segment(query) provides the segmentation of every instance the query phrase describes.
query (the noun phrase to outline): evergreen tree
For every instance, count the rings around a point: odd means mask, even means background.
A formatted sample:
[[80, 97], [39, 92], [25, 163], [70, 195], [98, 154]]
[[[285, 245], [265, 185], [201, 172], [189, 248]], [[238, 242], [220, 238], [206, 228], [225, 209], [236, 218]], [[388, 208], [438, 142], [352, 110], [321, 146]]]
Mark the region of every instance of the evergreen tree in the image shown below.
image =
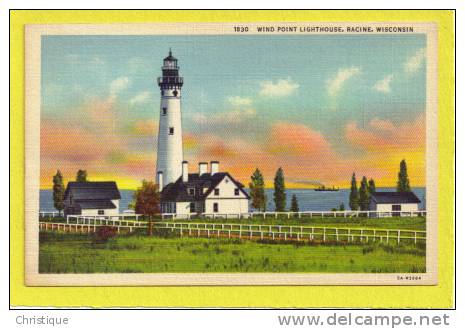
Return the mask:
[[292, 195], [290, 211], [293, 212], [299, 212], [298, 200], [295, 194]]
[[397, 191], [400, 192], [409, 192], [411, 191], [410, 184], [407, 171], [407, 165], [405, 160], [403, 159], [400, 163], [400, 170], [398, 174]]
[[277, 171], [274, 180], [274, 193], [275, 211], [280, 212], [281, 212], [285, 211], [286, 207], [286, 197], [285, 186], [284, 173], [282, 168], [280, 167]]
[[249, 182], [250, 195], [252, 200], [252, 207], [260, 211], [266, 211], [266, 204], [267, 200], [265, 192], [265, 185], [263, 176], [259, 169], [257, 168], [251, 177], [251, 182]]
[[357, 187], [357, 183], [355, 173], [353, 173], [351, 183], [351, 189], [349, 199], [349, 205], [352, 211], [353, 210], [358, 210], [359, 208], [359, 192]]
[[61, 212], [64, 208], [64, 197], [65, 189], [63, 181], [63, 177], [60, 170], [57, 170], [57, 174], [53, 176], [53, 196], [54, 206], [58, 211], [61, 216]]
[[87, 182], [87, 172], [88, 171], [84, 170], [79, 169], [76, 175], [76, 182]]
[[375, 192], [376, 192], [376, 190], [375, 181], [372, 179], [370, 179], [368, 183], [368, 188], [370, 196]]
[[368, 206], [370, 201], [370, 197], [367, 179], [364, 175], [363, 177], [360, 185], [359, 194], [359, 202], [360, 210], [368, 210]]

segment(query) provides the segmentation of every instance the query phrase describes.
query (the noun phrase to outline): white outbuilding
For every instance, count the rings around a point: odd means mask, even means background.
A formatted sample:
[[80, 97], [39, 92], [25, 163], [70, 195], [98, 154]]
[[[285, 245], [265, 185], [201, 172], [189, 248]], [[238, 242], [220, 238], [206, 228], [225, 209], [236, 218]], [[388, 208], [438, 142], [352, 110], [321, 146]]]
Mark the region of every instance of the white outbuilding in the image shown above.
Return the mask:
[[70, 215], [97, 216], [96, 215], [119, 215], [119, 202], [121, 198], [116, 182], [108, 181], [110, 182], [69, 182], [65, 191], [64, 200], [65, 209], [64, 210], [65, 216]]
[[[419, 205], [421, 202], [417, 196], [412, 192], [375, 192], [371, 194], [369, 210], [385, 212], [384, 216], [410, 216], [409, 212], [415, 212], [419, 210]], [[384, 214], [380, 214], [381, 217]]]

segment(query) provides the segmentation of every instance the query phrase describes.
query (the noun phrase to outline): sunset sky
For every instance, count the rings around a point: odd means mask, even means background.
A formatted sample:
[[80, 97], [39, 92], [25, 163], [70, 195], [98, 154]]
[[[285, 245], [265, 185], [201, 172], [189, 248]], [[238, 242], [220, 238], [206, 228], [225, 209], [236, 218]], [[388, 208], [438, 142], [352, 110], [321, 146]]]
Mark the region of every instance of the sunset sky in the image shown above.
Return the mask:
[[425, 186], [425, 121], [426, 81], [425, 54], [426, 40], [423, 35], [304, 35], [260, 36], [46, 36], [42, 38], [41, 187], [50, 188], [56, 169], [62, 170], [66, 181], [73, 180], [78, 169], [87, 169], [90, 180], [115, 180], [120, 188], [136, 188], [142, 179], [153, 180], [155, 174], [160, 92], [155, 80], [161, 73], [162, 61], [171, 46], [184, 80], [182, 99], [184, 159], [190, 161], [190, 171], [197, 171], [198, 161], [219, 160], [221, 171], [228, 171], [246, 186], [255, 167], [261, 168], [269, 187], [277, 167], [283, 167], [288, 187], [312, 187], [318, 183], [343, 187], [348, 186], [352, 172], [374, 178], [378, 186], [395, 186], [400, 160], [406, 159], [412, 186]]

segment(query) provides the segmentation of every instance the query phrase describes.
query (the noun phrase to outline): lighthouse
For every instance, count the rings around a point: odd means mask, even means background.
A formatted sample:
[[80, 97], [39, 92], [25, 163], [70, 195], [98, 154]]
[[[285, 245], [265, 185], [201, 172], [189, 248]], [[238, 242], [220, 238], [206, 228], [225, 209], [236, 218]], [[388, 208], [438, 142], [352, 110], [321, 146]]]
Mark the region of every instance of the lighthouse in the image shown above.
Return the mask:
[[169, 54], [163, 61], [162, 72], [162, 76], [157, 79], [161, 94], [158, 141], [157, 162], [157, 180], [160, 190], [165, 186], [175, 181], [182, 175], [183, 157], [182, 132], [181, 105], [181, 88], [183, 84], [183, 79], [179, 74], [179, 68], [177, 64], [177, 59], [172, 55], [171, 48]]

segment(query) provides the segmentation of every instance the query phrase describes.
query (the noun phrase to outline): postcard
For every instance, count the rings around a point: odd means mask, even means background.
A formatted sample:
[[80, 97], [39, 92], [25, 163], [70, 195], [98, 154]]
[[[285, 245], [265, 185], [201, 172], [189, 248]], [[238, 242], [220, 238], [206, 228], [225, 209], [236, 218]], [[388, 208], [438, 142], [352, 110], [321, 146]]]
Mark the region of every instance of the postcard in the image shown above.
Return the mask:
[[437, 114], [438, 44], [436, 23], [252, 22], [240, 23], [47, 24], [26, 26], [25, 52], [26, 66], [26, 222], [26, 286], [289, 285], [435, 285], [438, 281], [438, 177]]

